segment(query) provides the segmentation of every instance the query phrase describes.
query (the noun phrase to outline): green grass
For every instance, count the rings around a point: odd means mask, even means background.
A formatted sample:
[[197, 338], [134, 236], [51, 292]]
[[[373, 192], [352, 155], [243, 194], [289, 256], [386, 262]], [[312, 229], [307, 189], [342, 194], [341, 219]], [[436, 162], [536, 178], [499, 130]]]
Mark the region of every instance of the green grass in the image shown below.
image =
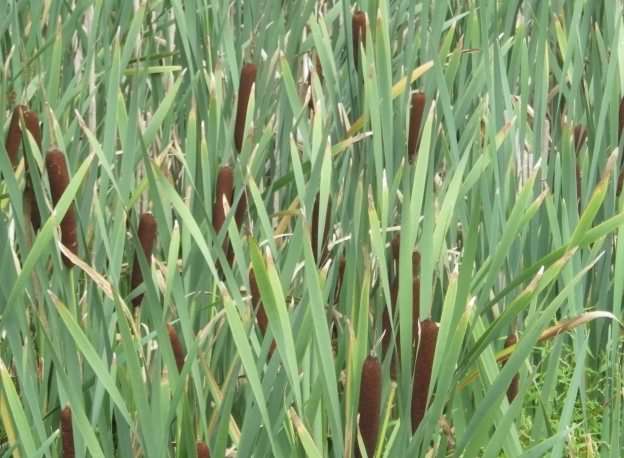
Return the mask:
[[[0, 457], [62, 457], [59, 410], [70, 405], [76, 456], [193, 457], [197, 441], [207, 442], [213, 456], [351, 456], [363, 441], [357, 434], [361, 366], [370, 352], [382, 358], [381, 420], [375, 456], [523, 457], [597, 456], [620, 457], [623, 453], [621, 320], [624, 289], [624, 201], [615, 191], [622, 161], [618, 111], [624, 88], [623, 10], [620, 2], [520, 1], [308, 0], [30, 1], [0, 2], [0, 126], [6, 135], [15, 104], [26, 104], [42, 120], [42, 145], [24, 131], [16, 170], [0, 145]], [[439, 322], [427, 412], [416, 432], [412, 432], [412, 276], [420, 278], [418, 317]], [[233, 210], [246, 191], [247, 211], [240, 227], [230, 211], [222, 229], [215, 233], [212, 220], [217, 170], [226, 163], [234, 169]], [[258, 66], [255, 87], [247, 108], [245, 139], [239, 153], [234, 146], [234, 131], [240, 70], [248, 61]], [[54, 146], [65, 153], [72, 181], [55, 207], [50, 194], [44, 156]], [[422, 91], [427, 98], [417, 159], [410, 164], [407, 150], [411, 92]], [[159, 229], [152, 259], [144, 258], [137, 237], [139, 214], [152, 211]], [[59, 224], [72, 203], [77, 215], [78, 252], [75, 256], [60, 246]], [[252, 268], [269, 325], [265, 332], [256, 322], [248, 279]], [[356, 8], [367, 12], [366, 46], [353, 47], [351, 17]], [[43, 221], [40, 231], [33, 232], [23, 194], [31, 185]], [[182, 370], [178, 372], [166, 325], [172, 323], [187, 355]], [[383, 310], [392, 316], [390, 350], [381, 351]], [[587, 141], [576, 153], [571, 133], [577, 124], [587, 127]], [[137, 261], [145, 282], [132, 291], [130, 275]], [[320, 248], [326, 219], [329, 227], [327, 251], [313, 252], [313, 238]], [[399, 259], [393, 262], [390, 242], [397, 233], [402, 237]], [[511, 332], [518, 332], [519, 343], [505, 354], [502, 343]], [[519, 375], [519, 394], [510, 405], [507, 386]], [[61, 259], [61, 249], [77, 266], [67, 270]], [[422, 261], [413, 272], [412, 252], [418, 250]], [[132, 299], [143, 293], [142, 306], [133, 310]], [[322, 71], [309, 72], [317, 57]]]

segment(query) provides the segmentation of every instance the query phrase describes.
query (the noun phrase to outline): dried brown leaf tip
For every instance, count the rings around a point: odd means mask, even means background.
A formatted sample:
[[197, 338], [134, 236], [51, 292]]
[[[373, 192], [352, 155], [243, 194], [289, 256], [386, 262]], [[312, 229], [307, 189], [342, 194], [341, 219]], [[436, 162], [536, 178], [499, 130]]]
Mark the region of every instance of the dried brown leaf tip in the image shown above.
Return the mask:
[[[64, 153], [56, 149], [52, 149], [47, 153], [45, 163], [48, 176], [53, 204], [56, 207], [67, 187], [70, 181]], [[61, 242], [73, 253], [78, 254], [77, 228], [74, 204], [72, 203], [65, 214], [60, 224], [61, 234]], [[71, 268], [74, 264], [70, 259], [63, 255], [63, 261], [66, 266]]]
[[5, 142], [5, 148], [12, 166], [15, 167], [17, 163], [17, 158], [19, 147], [21, 143], [22, 134], [20, 124], [20, 119], [27, 110], [27, 107], [23, 105], [19, 105], [14, 108]]
[[433, 362], [438, 334], [438, 327], [437, 323], [430, 319], [420, 322], [419, 344], [414, 371], [414, 377], [412, 395], [412, 407], [411, 411], [412, 427], [414, 433], [424, 418], [428, 405], [427, 398], [431, 380]]
[[[372, 457], [375, 451], [379, 429], [380, 417], [381, 393], [382, 383], [381, 366], [378, 358], [373, 356], [369, 355], [364, 362], [362, 369], [358, 409], [359, 419], [359, 427], [366, 450], [367, 456]], [[356, 456], [361, 457], [360, 448], [356, 446]]]
[[181, 343], [178, 337], [175, 327], [169, 323], [167, 323], [167, 329], [168, 335], [173, 352], [175, 359], [177, 368], [180, 373], [184, 365], [185, 357], [185, 352]]
[[353, 44], [354, 62], [357, 68], [359, 65], [360, 45], [366, 47], [366, 14], [362, 11], [358, 10], [353, 13], [352, 20], [352, 34]]
[[61, 410], [60, 415], [60, 431], [62, 447], [62, 458], [74, 458], [75, 456], [74, 442], [72, 420], [72, 414], [71, 409], [68, 405]]
[[[518, 389], [519, 379], [517, 373], [512, 379], [508, 388], [507, 393], [507, 397], [510, 404], [514, 400], [518, 393]], [[512, 346], [516, 344], [518, 339], [515, 333], [511, 333], [507, 338], [503, 347], [507, 348]]]
[[330, 226], [331, 202], [328, 201], [323, 232], [320, 236], [321, 240], [320, 252], [319, 254], [318, 236], [318, 230], [320, 223], [319, 195], [317, 195], [313, 209], [311, 225], [311, 243], [313, 254], [318, 263], [323, 261], [327, 253], [326, 252], [327, 243], [329, 235]]
[[410, 162], [413, 162], [416, 158], [420, 146], [421, 128], [425, 105], [426, 105], [426, 98], [423, 92], [414, 92], [411, 97], [408, 142], [408, 157]]
[[237, 108], [235, 124], [235, 145], [238, 152], [242, 151], [245, 130], [246, 116], [249, 101], [252, 89], [256, 79], [256, 65], [251, 63], [247, 63], [242, 68], [240, 77], [239, 86]]
[[[148, 265], [150, 265], [157, 234], [157, 224], [154, 217], [151, 213], [147, 212], [141, 215], [137, 233], [139, 242], [144, 255], [147, 261]], [[135, 254], [131, 279], [131, 289], [134, 290], [143, 282], [143, 276], [137, 254]], [[143, 298], [143, 294], [138, 294], [132, 301], [135, 308], [140, 305]]]
[[198, 441], [196, 445], [196, 450], [197, 458], [210, 458], [210, 454], [209, 449], [206, 443], [201, 441]]

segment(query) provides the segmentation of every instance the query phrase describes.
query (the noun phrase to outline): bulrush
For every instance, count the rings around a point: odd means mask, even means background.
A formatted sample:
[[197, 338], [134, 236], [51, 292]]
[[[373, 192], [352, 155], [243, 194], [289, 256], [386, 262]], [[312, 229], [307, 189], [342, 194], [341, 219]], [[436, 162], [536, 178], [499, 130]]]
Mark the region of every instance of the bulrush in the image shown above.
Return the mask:
[[41, 225], [41, 221], [40, 214], [38, 209], [35, 195], [31, 185], [28, 181], [24, 190], [23, 198], [24, 202], [24, 209], [28, 218], [29, 218], [34, 231], [36, 232], [40, 229]]
[[20, 119], [27, 110], [27, 107], [23, 105], [19, 105], [15, 107], [12, 115], [5, 143], [5, 148], [12, 166], [15, 167], [17, 163], [17, 156], [22, 136], [20, 124]]
[[413, 162], [416, 158], [420, 144], [420, 139], [421, 127], [426, 101], [425, 93], [419, 92], [414, 92], [411, 97], [408, 142], [408, 157], [410, 162]]
[[320, 215], [319, 214], [319, 195], [317, 195], [313, 209], [311, 225], [311, 243], [313, 254], [317, 263], [322, 262], [325, 256], [325, 250], [329, 234], [330, 224], [331, 202], [328, 202], [325, 218], [325, 222], [322, 235], [321, 233], [321, 252], [319, 258], [318, 247], [318, 231]]
[[414, 376], [412, 396], [412, 407], [411, 411], [412, 427], [414, 433], [425, 416], [427, 406], [427, 398], [431, 380], [433, 362], [438, 334], [438, 326], [433, 320], [428, 319], [420, 322], [420, 327], [418, 351], [414, 371]]
[[206, 443], [201, 441], [198, 441], [196, 445], [196, 450], [197, 458], [210, 458], [210, 454], [209, 449]]
[[42, 139], [41, 130], [37, 114], [34, 112], [28, 110], [24, 112], [23, 117], [26, 128], [33, 137], [39, 149], [41, 149], [41, 145]]
[[353, 45], [354, 61], [356, 68], [359, 66], [360, 45], [366, 47], [366, 14], [362, 11], [359, 10], [353, 13], [352, 20], [352, 35]]
[[[157, 224], [154, 217], [151, 213], [147, 212], [141, 215], [138, 228], [138, 238], [149, 267], [151, 261], [152, 255], [157, 235]], [[143, 277], [139, 263], [138, 254], [135, 254], [131, 279], [131, 289], [134, 290], [143, 282]], [[132, 301], [134, 307], [138, 307], [141, 303], [143, 298], [143, 294], [138, 294]]]
[[[253, 270], [250, 270], [249, 275], [249, 279], [251, 299], [252, 307], [255, 312], [256, 319], [260, 333], [263, 338], [266, 334], [268, 329], [268, 317], [264, 308]], [[268, 356], [271, 357], [275, 349], [275, 341], [272, 341]]]
[[218, 173], [216, 185], [215, 200], [213, 208], [213, 227], [217, 233], [221, 230], [226, 218], [226, 209], [223, 201], [224, 197], [228, 204], [228, 206], [232, 204], [233, 185], [234, 179], [232, 167], [227, 166], [222, 166]]
[[[377, 442], [380, 418], [381, 392], [381, 366], [377, 357], [369, 355], [364, 362], [362, 369], [358, 409], [359, 419], [359, 427], [368, 457], [373, 457]], [[356, 446], [356, 456], [361, 457], [360, 448]]]
[[336, 283], [334, 297], [334, 302], [337, 303], [339, 299], [341, 292], [344, 279], [344, 275], [346, 266], [346, 258], [342, 254], [338, 260], [338, 270]]
[[[52, 149], [47, 153], [45, 162], [49, 180], [52, 199], [54, 206], [58, 204], [69, 183], [69, 176], [65, 158], [62, 152], [57, 149]], [[77, 230], [76, 219], [74, 204], [72, 203], [68, 209], [60, 224], [61, 232], [61, 241], [72, 253], [77, 254], [78, 250]], [[62, 258], [65, 265], [70, 268], [74, 265], [70, 259], [63, 255]]]
[[575, 151], [577, 155], [578, 155], [582, 147], [586, 140], [587, 136], [587, 131], [583, 125], [577, 124], [573, 129], [573, 139]]
[[184, 365], [185, 357], [185, 352], [179, 339], [176, 331], [174, 326], [167, 322], [167, 329], [168, 335], [173, 352], [175, 359], [177, 368], [180, 373]]
[[[36, 233], [38, 231], [41, 225], [41, 219], [40, 214], [34, 194], [30, 177], [27, 178], [25, 193], [29, 194], [28, 199], [30, 200], [29, 205], [29, 214], [31, 223], [34, 230]], [[31, 111], [26, 111], [23, 116], [25, 125], [27, 129], [33, 137], [40, 152], [41, 151], [42, 145], [42, 138], [40, 124], [36, 113]], [[25, 168], [28, 169], [28, 161], [25, 161]]]
[[72, 414], [71, 409], [68, 405], [61, 410], [60, 415], [60, 431], [62, 447], [62, 458], [74, 458], [75, 456], [74, 442], [72, 420]]
[[243, 191], [241, 196], [236, 207], [235, 216], [235, 222], [239, 231], [244, 223], [247, 209], [247, 200], [246, 191]]
[[240, 77], [239, 86], [237, 108], [235, 124], [235, 145], [238, 152], [242, 151], [245, 130], [246, 116], [249, 100], [251, 94], [252, 88], [255, 83], [256, 77], [256, 65], [249, 63], [243, 66]]
[[622, 170], [619, 175], [618, 179], [617, 188], [617, 195], [619, 196], [621, 193], [623, 187], [624, 181], [624, 170]]
[[[510, 404], [514, 400], [518, 393], [518, 375], [516, 374], [512, 379], [507, 391], [507, 397]], [[507, 338], [504, 345], [505, 348], [511, 347], [517, 343], [517, 337], [515, 333], [511, 333]]]

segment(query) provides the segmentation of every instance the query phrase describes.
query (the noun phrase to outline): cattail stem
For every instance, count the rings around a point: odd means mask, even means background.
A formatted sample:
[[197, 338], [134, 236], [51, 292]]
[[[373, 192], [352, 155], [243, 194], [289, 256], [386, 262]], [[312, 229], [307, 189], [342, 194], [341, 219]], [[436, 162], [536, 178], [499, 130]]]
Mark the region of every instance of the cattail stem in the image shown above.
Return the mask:
[[[151, 213], [147, 212], [142, 214], [140, 218], [137, 234], [140, 245], [147, 262], [150, 266], [153, 250], [157, 235], [157, 224], [155, 218]], [[143, 282], [143, 275], [141, 271], [138, 254], [135, 254], [131, 279], [131, 289], [134, 290]], [[134, 307], [138, 307], [141, 303], [143, 298], [143, 294], [138, 294], [132, 301]]]
[[414, 371], [414, 380], [412, 390], [412, 407], [411, 411], [412, 427], [412, 431], [415, 432], [425, 416], [428, 404], [428, 395], [431, 379], [433, 362], [438, 334], [438, 326], [433, 320], [428, 319], [420, 322], [420, 327], [418, 351]]
[[352, 40], [353, 46], [354, 62], [357, 69], [359, 65], [360, 45], [366, 47], [366, 15], [363, 11], [357, 10], [359, 11], [354, 12], [352, 19]]
[[[64, 193], [69, 183], [69, 176], [65, 158], [62, 152], [56, 149], [49, 151], [46, 157], [46, 168], [48, 175], [53, 204], [56, 206]], [[77, 228], [74, 204], [72, 203], [65, 214], [60, 224], [61, 232], [61, 242], [73, 253], [78, 254]], [[63, 254], [62, 258], [65, 265], [69, 268], [73, 267], [73, 262]]]
[[421, 127], [426, 100], [424, 93], [420, 92], [414, 92], [411, 97], [410, 117], [409, 121], [408, 144], [408, 157], [410, 162], [412, 162], [416, 159], [420, 145]]
[[[369, 355], [364, 362], [362, 369], [358, 409], [359, 419], [359, 427], [368, 457], [373, 457], [377, 442], [380, 418], [381, 390], [382, 381], [381, 376], [381, 366], [379, 361], [376, 357]], [[356, 457], [362, 456], [357, 446], [356, 448]]]
[[178, 372], [182, 372], [184, 364], [185, 358], [185, 352], [176, 332], [175, 327], [169, 323], [167, 323], [167, 329], [168, 335], [173, 352]]
[[72, 416], [71, 407], [67, 406], [61, 410], [60, 415], [60, 429], [62, 448], [62, 458], [74, 458], [75, 456], [74, 442], [72, 420]]
[[210, 454], [209, 449], [206, 443], [202, 441], [198, 441], [196, 445], [196, 450], [197, 458], [210, 458]]
[[[507, 397], [510, 404], [514, 400], [518, 393], [519, 378], [517, 374], [513, 376], [507, 391]], [[507, 337], [505, 342], [504, 347], [505, 348], [511, 347], [517, 343], [517, 336], [514, 332]], [[506, 360], [504, 364], [506, 364]]]
[[249, 63], [243, 66], [240, 77], [239, 86], [237, 108], [235, 124], [235, 145], [238, 152], [242, 150], [244, 137], [247, 111], [250, 97], [256, 78], [256, 65]]

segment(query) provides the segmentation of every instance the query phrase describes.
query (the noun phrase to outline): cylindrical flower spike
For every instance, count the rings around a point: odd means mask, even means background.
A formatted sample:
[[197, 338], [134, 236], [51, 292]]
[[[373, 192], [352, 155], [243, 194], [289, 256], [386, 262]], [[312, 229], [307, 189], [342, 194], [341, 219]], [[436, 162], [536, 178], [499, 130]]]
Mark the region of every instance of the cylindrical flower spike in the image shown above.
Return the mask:
[[426, 101], [425, 93], [419, 92], [414, 92], [411, 97], [410, 117], [409, 121], [408, 144], [408, 157], [410, 162], [413, 162], [417, 156], [420, 144], [421, 127]]
[[60, 415], [60, 431], [62, 447], [62, 458], [74, 458], [75, 456], [74, 439], [73, 435], [72, 414], [71, 409], [68, 405], [61, 410]]
[[356, 68], [359, 66], [360, 44], [361, 45], [366, 48], [366, 15], [363, 11], [357, 10], [359, 11], [354, 12], [352, 18], [352, 35], [353, 45], [354, 61]]
[[[141, 215], [137, 232], [140, 245], [144, 255], [149, 265], [151, 262], [152, 255], [157, 235], [157, 224], [154, 217], [151, 213], [147, 212]], [[134, 290], [143, 282], [143, 276], [139, 263], [138, 254], [135, 254], [131, 279], [131, 289]], [[143, 298], [143, 294], [138, 294], [132, 301], [134, 307], [138, 307], [141, 303]]]
[[27, 110], [27, 107], [23, 105], [19, 105], [14, 108], [5, 142], [5, 148], [12, 166], [15, 167], [17, 163], [17, 158], [19, 147], [21, 143], [22, 133], [20, 125], [20, 119]]
[[196, 447], [197, 458], [210, 458], [210, 454], [209, 449], [206, 443], [201, 441], [197, 442]]
[[[359, 419], [359, 427], [368, 457], [373, 457], [376, 448], [380, 419], [381, 391], [382, 385], [381, 366], [379, 361], [376, 357], [369, 355], [364, 362], [362, 369], [358, 409]], [[356, 446], [356, 456], [361, 457], [360, 448]]]
[[[514, 400], [518, 393], [518, 387], [519, 379], [517, 373], [512, 379], [508, 388], [507, 393], [507, 397], [510, 404]], [[511, 333], [507, 338], [504, 345], [505, 348], [511, 347], [517, 343], [517, 337], [515, 333]]]
[[242, 149], [245, 131], [246, 117], [250, 95], [256, 79], [256, 64], [248, 63], [243, 66], [240, 77], [239, 86], [237, 108], [235, 124], [235, 147], [239, 153]]
[[587, 138], [587, 131], [583, 125], [579, 124], [574, 126], [573, 133], [573, 141], [576, 154], [578, 155], [581, 149]]
[[181, 372], [183, 368], [185, 359], [185, 352], [176, 332], [175, 327], [169, 323], [167, 323], [167, 329], [168, 335], [173, 352], [175, 359], [178, 372]]
[[326, 252], [325, 251], [329, 234], [330, 226], [331, 202], [328, 202], [325, 218], [325, 222], [321, 236], [321, 254], [318, 253], [318, 231], [320, 215], [319, 214], [319, 203], [320, 199], [317, 194], [313, 209], [311, 225], [311, 244], [314, 256], [317, 261], [317, 263], [322, 262], [325, 257]]
[[42, 135], [38, 117], [36, 113], [28, 110], [23, 113], [23, 116], [25, 125], [27, 129], [33, 137], [39, 149], [41, 150]]
[[220, 168], [217, 178], [214, 207], [213, 205], [213, 227], [217, 233], [221, 230], [226, 218], [226, 209], [223, 201], [224, 197], [229, 206], [232, 202], [233, 187], [234, 179], [232, 167], [224, 166]]
[[427, 400], [431, 379], [433, 362], [438, 334], [438, 326], [432, 319], [428, 319], [421, 322], [420, 327], [418, 351], [414, 371], [414, 378], [412, 390], [412, 407], [411, 411], [412, 427], [414, 433], [422, 421], [425, 415], [428, 405]]
[[235, 221], [239, 231], [244, 223], [247, 210], [247, 200], [246, 191], [243, 191], [241, 196], [236, 207], [235, 217]]
[[[56, 149], [52, 149], [47, 153], [45, 162], [49, 180], [53, 204], [56, 206], [64, 193], [69, 183], [69, 176], [65, 158], [62, 152]], [[68, 209], [60, 224], [61, 234], [61, 242], [73, 253], [78, 254], [77, 228], [74, 204], [72, 203]], [[73, 262], [63, 254], [62, 258], [65, 265], [70, 268], [73, 267]]]

